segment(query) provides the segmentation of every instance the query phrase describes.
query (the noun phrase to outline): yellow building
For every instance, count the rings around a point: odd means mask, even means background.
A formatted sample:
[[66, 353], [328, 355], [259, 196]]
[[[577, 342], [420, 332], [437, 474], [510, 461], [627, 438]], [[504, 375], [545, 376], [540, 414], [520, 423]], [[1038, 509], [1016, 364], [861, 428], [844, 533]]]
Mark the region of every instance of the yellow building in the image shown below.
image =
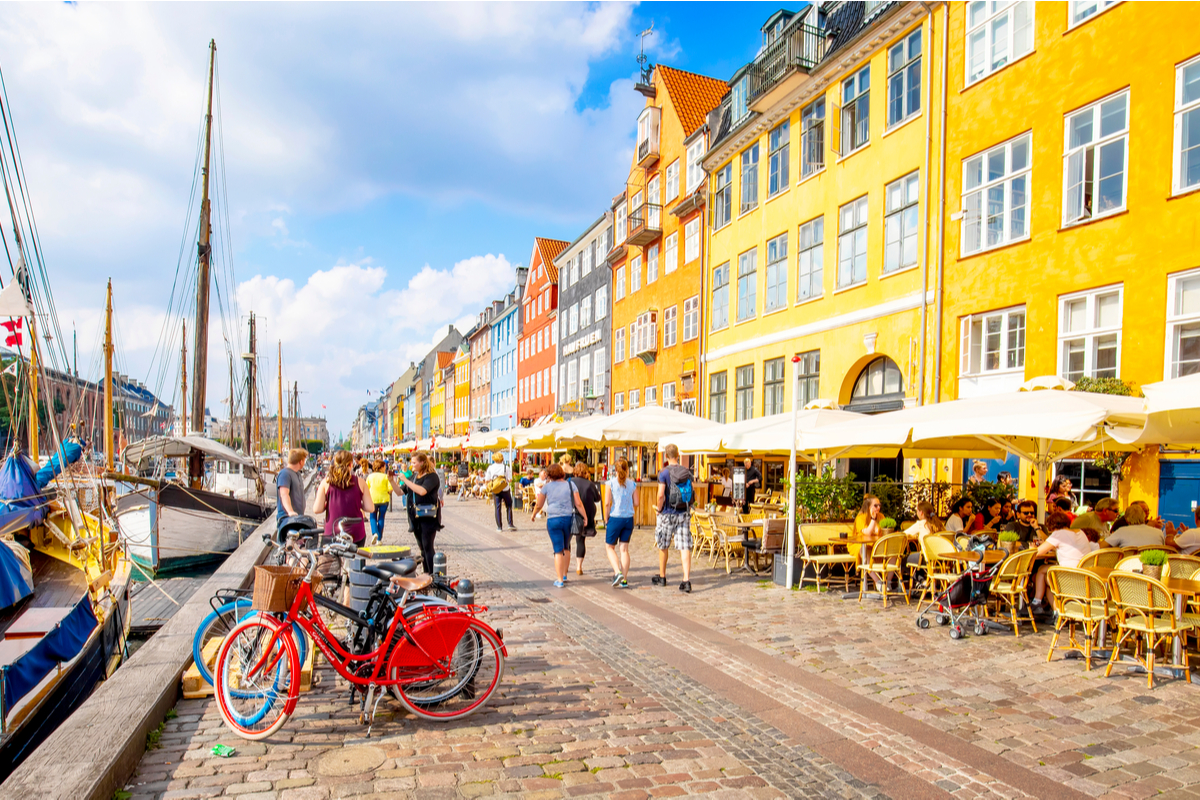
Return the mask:
[[470, 391], [471, 387], [470, 372], [470, 351], [469, 344], [465, 339], [458, 349], [453, 360], [454, 378], [454, 414], [452, 432], [456, 437], [464, 435], [469, 432], [470, 412]]
[[614, 412], [654, 404], [698, 414], [698, 373], [700, 346], [700, 312], [705, 214], [705, 179], [699, 163], [706, 146], [706, 118], [727, 89], [721, 81], [659, 65], [636, 88], [648, 98], [638, 120], [637, 143], [626, 189], [616, 200], [613, 208], [614, 234], [608, 261], [613, 271], [612, 306], [612, 407]]
[[[790, 411], [798, 385], [801, 405], [823, 397], [851, 410], [869, 412], [895, 409], [928, 399], [922, 369], [933, 328], [927, 302], [936, 277], [930, 208], [940, 182], [939, 154], [944, 17], [938, 4], [902, 3], [845, 3], [831, 7], [816, 3], [797, 13], [778, 11], [762, 26], [763, 46], [755, 61], [736, 72], [717, 115], [711, 145], [702, 163], [709, 174], [710, 232], [704, 283], [703, 415], [724, 423]], [[851, 465], [861, 481], [883, 474], [899, 478], [900, 463], [873, 462]]]
[[[932, 359], [941, 399], [1008, 390], [1035, 376], [1114, 378], [1137, 385], [1200, 371], [1200, 64], [1200, 26], [1191, 4], [1112, 2], [950, 4], [949, 13], [947, 181], [942, 335]], [[1132, 495], [1155, 502], [1159, 494], [1159, 458], [1150, 456], [1133, 465]], [[1108, 474], [1078, 462], [1057, 465], [1086, 491], [1109, 493]], [[1164, 458], [1162, 475], [1176, 483], [1191, 466]], [[1131, 35], [1153, 30], [1152, 44], [1128, 52]], [[1006, 41], [994, 41], [996, 30], [1007, 32]]]
[[[433, 373], [433, 381], [430, 402], [430, 436], [446, 435], [451, 432], [453, 425], [453, 407], [455, 387], [453, 364], [456, 353], [452, 351], [438, 351], [436, 355], [436, 363]], [[447, 399], [449, 399], [449, 410], [447, 414]]]

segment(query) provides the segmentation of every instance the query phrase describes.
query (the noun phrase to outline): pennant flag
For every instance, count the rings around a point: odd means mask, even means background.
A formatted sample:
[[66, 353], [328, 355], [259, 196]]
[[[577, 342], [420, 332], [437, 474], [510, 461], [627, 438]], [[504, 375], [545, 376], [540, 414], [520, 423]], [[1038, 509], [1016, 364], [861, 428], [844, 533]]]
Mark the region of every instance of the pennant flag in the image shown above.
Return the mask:
[[5, 342], [5, 346], [20, 346], [23, 340], [21, 331], [23, 321], [23, 317], [16, 317], [7, 321], [0, 322], [0, 326], [4, 327], [8, 332]]
[[20, 317], [33, 315], [33, 311], [30, 307], [23, 293], [19, 281], [13, 280], [0, 291], [0, 316]]
[[18, 374], [19, 360], [14, 359], [12, 363], [0, 373], [0, 375], [11, 375], [15, 376]]

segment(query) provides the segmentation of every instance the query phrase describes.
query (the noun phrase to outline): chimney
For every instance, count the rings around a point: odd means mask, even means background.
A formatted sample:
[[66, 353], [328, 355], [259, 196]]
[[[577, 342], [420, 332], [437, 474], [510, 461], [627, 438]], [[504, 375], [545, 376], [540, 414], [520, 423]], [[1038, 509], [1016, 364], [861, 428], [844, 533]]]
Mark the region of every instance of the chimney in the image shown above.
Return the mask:
[[522, 265], [517, 265], [516, 270], [516, 282], [519, 286], [524, 285], [528, 274], [528, 268]]

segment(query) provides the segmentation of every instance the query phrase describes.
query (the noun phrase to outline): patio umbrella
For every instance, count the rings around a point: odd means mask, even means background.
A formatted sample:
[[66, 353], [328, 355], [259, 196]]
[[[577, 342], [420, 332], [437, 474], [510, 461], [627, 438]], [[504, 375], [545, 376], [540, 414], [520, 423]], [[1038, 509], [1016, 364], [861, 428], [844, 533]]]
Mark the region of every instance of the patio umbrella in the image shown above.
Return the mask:
[[561, 420], [550, 420], [525, 428], [517, 428], [512, 431], [512, 441], [514, 447], [524, 449], [546, 447], [552, 446], [555, 441], [555, 434], [563, 424]]
[[581, 444], [599, 447], [616, 445], [635, 446], [657, 446], [658, 442], [665, 437], [716, 427], [717, 423], [691, 415], [657, 406], [651, 405], [607, 416], [585, 418], [564, 424], [556, 433], [556, 441], [560, 444]]
[[737, 453], [742, 452], [741, 448], [734, 449], [725, 443], [730, 437], [778, 425], [778, 420], [774, 417], [762, 417], [726, 424], [720, 424], [694, 431], [667, 435], [659, 439], [658, 446], [660, 452], [667, 444], [675, 444], [682, 453]]
[[470, 448], [473, 450], [492, 450], [509, 449], [512, 445], [512, 438], [514, 431], [508, 430], [503, 431], [494, 431], [478, 434], [471, 439]]
[[1145, 384], [1141, 387], [1144, 395], [1143, 409], [1146, 414], [1146, 423], [1136, 441], [1141, 444], [1200, 444], [1200, 373], [1155, 383]]

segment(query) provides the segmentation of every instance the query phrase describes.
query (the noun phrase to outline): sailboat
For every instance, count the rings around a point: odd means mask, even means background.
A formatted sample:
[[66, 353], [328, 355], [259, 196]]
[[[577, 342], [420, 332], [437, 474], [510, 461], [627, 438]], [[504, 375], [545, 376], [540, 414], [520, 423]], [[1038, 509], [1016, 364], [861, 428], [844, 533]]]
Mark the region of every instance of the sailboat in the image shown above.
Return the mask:
[[[209, 67], [201, 177], [200, 219], [198, 228], [191, 413], [187, 414], [186, 343], [181, 361], [182, 387], [180, 436], [156, 436], [128, 445], [122, 454], [126, 472], [110, 474], [111, 478], [132, 488], [118, 498], [116, 514], [132, 560], [145, 572], [164, 572], [192, 567], [202, 562], [220, 560], [233, 550], [272, 512], [254, 460], [204, 435], [207, 387], [209, 300], [212, 283], [212, 214], [209, 194], [213, 128], [213, 89], [216, 61], [216, 41], [209, 41]], [[214, 490], [214, 476], [233, 471], [249, 479], [256, 490], [254, 498]], [[253, 322], [251, 318], [250, 383], [253, 388]], [[175, 480], [171, 464], [187, 464], [180, 477]]]

